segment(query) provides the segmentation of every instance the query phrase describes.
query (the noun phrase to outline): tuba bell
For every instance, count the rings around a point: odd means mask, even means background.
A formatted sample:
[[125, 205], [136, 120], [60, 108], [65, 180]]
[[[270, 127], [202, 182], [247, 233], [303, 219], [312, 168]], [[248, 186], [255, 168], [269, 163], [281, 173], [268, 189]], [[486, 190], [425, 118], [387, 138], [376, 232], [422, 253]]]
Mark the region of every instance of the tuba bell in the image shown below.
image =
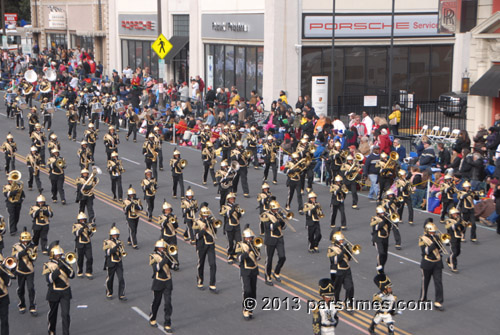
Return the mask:
[[57, 78], [57, 74], [54, 70], [50, 69], [49, 69], [44, 72], [44, 74], [45, 78], [49, 81], [52, 82], [56, 80]]
[[364, 155], [360, 153], [356, 153], [354, 159], [359, 162], [363, 161], [365, 157], [364, 156]]
[[28, 70], [27, 72], [26, 70], [24, 77], [27, 82], [32, 83], [37, 81], [37, 75], [35, 71], [33, 70]]
[[234, 171], [238, 171], [240, 167], [240, 164], [236, 161], [232, 161], [231, 164], [231, 169], [236, 170]]
[[22, 176], [21, 172], [17, 170], [13, 170], [8, 174], [8, 178], [15, 182], [19, 181], [22, 177]]

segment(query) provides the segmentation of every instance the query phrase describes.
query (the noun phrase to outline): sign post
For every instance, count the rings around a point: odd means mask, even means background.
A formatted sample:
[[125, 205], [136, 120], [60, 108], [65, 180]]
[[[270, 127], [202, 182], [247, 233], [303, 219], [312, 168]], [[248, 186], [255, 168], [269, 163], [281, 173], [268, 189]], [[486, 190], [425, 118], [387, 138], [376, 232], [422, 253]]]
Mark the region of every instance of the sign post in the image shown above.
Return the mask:
[[312, 76], [312, 87], [311, 94], [312, 106], [315, 110], [317, 115], [321, 114], [328, 115], [328, 76]]
[[164, 58], [170, 51], [173, 47], [173, 45], [167, 40], [163, 34], [160, 34], [157, 39], [153, 42], [152, 47], [152, 48], [157, 54], [159, 58], [163, 60]]

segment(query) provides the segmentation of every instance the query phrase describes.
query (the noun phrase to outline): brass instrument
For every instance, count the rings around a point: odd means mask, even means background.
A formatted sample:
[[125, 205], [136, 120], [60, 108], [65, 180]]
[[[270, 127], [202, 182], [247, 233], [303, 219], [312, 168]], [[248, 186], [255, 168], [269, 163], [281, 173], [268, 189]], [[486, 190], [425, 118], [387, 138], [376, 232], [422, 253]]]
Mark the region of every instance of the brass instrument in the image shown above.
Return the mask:
[[13, 170], [8, 174], [8, 178], [9, 178], [15, 182], [16, 182], [22, 178], [22, 176], [21, 172], [17, 170]]
[[245, 150], [243, 153], [243, 157], [247, 160], [249, 160], [252, 156], [253, 155], [252, 151], [248, 150]]
[[353, 181], [356, 179], [360, 172], [361, 168], [358, 162], [354, 162], [351, 167], [347, 170], [345, 175], [347, 180], [349, 181]]
[[346, 194], [348, 194], [349, 191], [346, 185], [342, 184], [341, 189], [342, 192]]
[[347, 150], [342, 150], [339, 155], [339, 157], [342, 163], [345, 163], [346, 161], [347, 156], [349, 155], [349, 151]]
[[92, 233], [96, 233], [97, 231], [97, 230], [96, 226], [92, 223], [91, 222], [88, 226], [88, 230]]
[[64, 261], [71, 265], [77, 262], [77, 257], [75, 253], [73, 252], [67, 252], [64, 256]]
[[[362, 249], [360, 245], [351, 243], [349, 240], [345, 239], [344, 238], [345, 243], [346, 244], [341, 246], [344, 248], [344, 249], [351, 257], [356, 263], [359, 263], [357, 259], [353, 256], [355, 255], [359, 255], [360, 254]], [[351, 248], [352, 252], [348, 250]]]
[[290, 170], [294, 170], [293, 172], [289, 172], [288, 175], [291, 178], [295, 178], [299, 177], [302, 172], [307, 169], [312, 160], [310, 157], [305, 157], [301, 159], [290, 168]]
[[398, 214], [394, 213], [393, 214], [389, 214], [391, 215], [384, 214], [384, 216], [396, 229], [400, 229], [399, 228], [396, 224], [400, 221], [400, 218]]
[[213, 223], [215, 228], [219, 229], [220, 228], [222, 227], [222, 221], [220, 220], [215, 220]]
[[39, 88], [40, 92], [40, 93], [45, 94], [50, 92], [52, 88], [52, 84], [47, 80], [43, 80], [40, 84]]
[[316, 204], [311, 203], [307, 202], [309, 203], [304, 204], [303, 209], [304, 212], [307, 212], [315, 208], [316, 206]]
[[64, 159], [60, 157], [58, 157], [55, 163], [58, 167], [58, 168], [62, 169], [66, 168], [66, 163]]
[[6, 229], [5, 228], [5, 223], [4, 222], [0, 222], [0, 230]]
[[35, 261], [37, 259], [38, 253], [37, 254], [38, 247], [36, 246], [32, 246], [34, 247], [28, 247], [26, 250], [28, 257], [33, 261]]
[[181, 169], [185, 169], [183, 168], [187, 167], [188, 163], [186, 159], [182, 159], [179, 161], [179, 165]]
[[168, 254], [172, 256], [175, 256], [178, 252], [178, 247], [175, 245], [170, 244], [172, 245], [168, 245], [167, 250], [168, 250]]
[[243, 216], [243, 214], [244, 216], [246, 212], [245, 209], [241, 208], [239, 205], [236, 207], [236, 211]]
[[445, 233], [446, 234], [442, 233], [438, 228], [439, 235], [438, 236], [432, 235], [432, 237], [435, 242], [438, 246], [442, 253], [447, 255], [449, 253], [445, 247], [445, 243], [446, 244], [450, 243], [451, 237], [449, 234]]
[[125, 257], [127, 256], [127, 252], [126, 252], [122, 243], [120, 243], [122, 242], [118, 243], [118, 252], [122, 255], [120, 256]]
[[6, 257], [2, 263], [2, 264], [6, 269], [11, 270], [15, 269], [17, 266], [17, 261], [15, 257]]
[[399, 196], [396, 198], [397, 202], [404, 202], [404, 197], [403, 196]]
[[[85, 187], [89, 185], [88, 184], [92, 182], [97, 174], [102, 174], [102, 170], [98, 167], [97, 166], [93, 166], [92, 168], [92, 172], [81, 188], [81, 193], [84, 195], [89, 195], [92, 190], [85, 191]], [[93, 188], [95, 188], [99, 182], [99, 178], [96, 178], [96, 182]]]
[[297, 232], [295, 228], [291, 225], [289, 221], [294, 218], [294, 213], [292, 212], [287, 212], [280, 208], [278, 212], [275, 214], [279, 217], [288, 225], [293, 232]]
[[174, 216], [172, 216], [170, 217], [168, 222], [171, 224], [175, 224], [177, 220], [178, 219]]
[[319, 219], [323, 219], [325, 216], [322, 210], [321, 206], [317, 206], [317, 211], [318, 217]]
[[257, 248], [261, 248], [263, 245], [263, 239], [260, 237], [255, 237], [253, 241], [253, 245]]
[[[396, 164], [399, 159], [399, 156], [397, 152], [391, 152], [388, 160], [384, 165], [380, 164], [380, 167], [383, 169], [381, 170], [394, 169], [396, 166]], [[386, 175], [386, 173], [383, 174]]]
[[136, 212], [135, 207], [136, 200], [134, 199], [132, 200], [131, 201], [130, 214], [131, 212], [132, 216], [136, 216]]

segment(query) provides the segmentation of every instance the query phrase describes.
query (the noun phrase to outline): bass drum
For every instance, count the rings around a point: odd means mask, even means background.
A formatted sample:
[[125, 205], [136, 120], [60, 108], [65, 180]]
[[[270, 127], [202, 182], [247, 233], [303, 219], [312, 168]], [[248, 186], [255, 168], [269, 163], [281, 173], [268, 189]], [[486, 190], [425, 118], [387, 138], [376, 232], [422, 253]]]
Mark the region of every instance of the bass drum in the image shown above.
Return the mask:
[[92, 113], [101, 113], [103, 110], [103, 106], [102, 104], [98, 102], [99, 103], [94, 103], [92, 106]]
[[114, 106], [115, 110], [118, 112], [123, 112], [125, 110], [124, 106], [122, 102], [116, 102]]
[[47, 102], [45, 106], [45, 110], [50, 113], [53, 113], [55, 111], [55, 107], [54, 103], [50, 102]]
[[21, 97], [18, 102], [19, 107], [22, 109], [27, 109], [29, 107], [25, 99]]

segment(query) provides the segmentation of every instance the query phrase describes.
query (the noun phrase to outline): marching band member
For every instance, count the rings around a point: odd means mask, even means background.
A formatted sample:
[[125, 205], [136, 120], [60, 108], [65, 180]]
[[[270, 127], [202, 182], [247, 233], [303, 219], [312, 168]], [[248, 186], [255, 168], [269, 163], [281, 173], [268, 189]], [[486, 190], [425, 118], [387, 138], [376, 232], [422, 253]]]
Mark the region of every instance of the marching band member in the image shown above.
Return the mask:
[[51, 187], [52, 199], [55, 204], [57, 201], [57, 194], [58, 192], [61, 198], [61, 202], [64, 206], [66, 204], [64, 188], [64, 183], [65, 179], [64, 170], [66, 167], [66, 162], [64, 158], [59, 156], [60, 154], [58, 149], [56, 148], [51, 150], [53, 157], [50, 157], [47, 162], [49, 169], [49, 178], [51, 182]]
[[111, 111], [112, 107], [111, 103], [112, 101], [109, 93], [107, 93], [102, 97], [101, 102], [103, 105], [103, 113], [102, 120], [109, 126], [111, 123]]
[[191, 245], [193, 245], [196, 243], [195, 236], [193, 230], [193, 224], [195, 220], [195, 216], [198, 209], [198, 202], [194, 198], [194, 192], [189, 186], [186, 192], [186, 197], [181, 203], [181, 208], [183, 213], [184, 221], [187, 227], [184, 233], [184, 241], [190, 241]]
[[251, 156], [253, 159], [254, 170], [259, 168], [259, 163], [257, 153], [257, 146], [259, 142], [259, 135], [257, 129], [253, 126], [250, 127], [250, 132], [246, 138], [247, 142], [247, 150], [251, 151]]
[[458, 207], [461, 213], [462, 219], [467, 223], [464, 227], [463, 235], [461, 241], [465, 243], [465, 238], [466, 234], [467, 226], [471, 226], [471, 234], [470, 234], [472, 242], [477, 242], [476, 225], [475, 221], [474, 208], [474, 200], [479, 200], [479, 196], [477, 192], [472, 191], [471, 187], [471, 183], [469, 181], [465, 181], [462, 185], [463, 191], [459, 193], [459, 202]]
[[76, 141], [77, 133], [78, 114], [73, 104], [70, 104], [67, 113], [66, 111], [66, 116], [68, 120], [68, 139], [75, 141]]
[[46, 138], [44, 134], [41, 130], [41, 126], [38, 122], [35, 126], [35, 131], [31, 133], [32, 147], [36, 148], [37, 153], [40, 155], [41, 159], [41, 166], [45, 166], [45, 146]]
[[244, 212], [244, 210], [235, 202], [236, 198], [236, 193], [230, 192], [226, 197], [226, 204], [222, 208], [220, 214], [224, 219], [224, 231], [228, 238], [227, 259], [228, 264], [233, 264], [237, 257], [235, 252], [237, 243], [241, 242], [241, 233], [240, 220]]
[[98, 97], [93, 97], [91, 103], [90, 102], [91, 115], [90, 120], [96, 127], [96, 129], [99, 129], [100, 119], [100, 113], [99, 108], [103, 107], [98, 99]]
[[84, 131], [84, 139], [88, 144], [90, 150], [92, 154], [93, 158], [95, 154], [95, 148], [98, 137], [98, 130], [95, 129], [94, 125], [91, 121], [88, 125], [88, 129]]
[[131, 244], [134, 249], [138, 249], [137, 242], [137, 231], [139, 219], [139, 212], [143, 210], [142, 204], [140, 200], [136, 198], [136, 193], [131, 184], [127, 192], [127, 198], [124, 202], [123, 207], [129, 229], [129, 236], [127, 242], [130, 246]]
[[164, 329], [169, 335], [172, 331], [171, 322], [172, 307], [171, 298], [173, 286], [172, 283], [172, 277], [170, 269], [175, 267], [177, 263], [169, 249], [169, 245], [163, 240], [161, 239], [156, 241], [154, 251], [150, 256], [150, 264], [153, 270], [153, 281], [151, 289], [153, 292], [154, 297], [151, 307], [151, 312], [149, 318], [149, 324], [153, 327], [158, 327], [156, 319], [162, 298], [164, 298]]
[[203, 203], [201, 207], [199, 219], [193, 224], [193, 228], [196, 239], [196, 247], [198, 259], [198, 266], [197, 286], [199, 290], [204, 290], [203, 281], [204, 283], [204, 268], [205, 260], [207, 257], [210, 268], [210, 278], [209, 289], [211, 293], [218, 293], [216, 286], [216, 267], [215, 246], [215, 242], [217, 230], [220, 225], [220, 221], [216, 222], [215, 218], [212, 215], [207, 203]]
[[219, 186], [218, 190], [220, 197], [220, 210], [225, 203], [227, 195], [232, 190], [233, 186], [233, 181], [237, 171], [231, 167], [228, 166], [228, 162], [225, 160], [223, 160], [220, 165], [221, 169], [216, 172], [217, 182]]
[[374, 279], [374, 284], [381, 290], [377, 293], [373, 295], [373, 302], [378, 301], [380, 304], [380, 309], [377, 310], [371, 322], [370, 326], [368, 330], [370, 334], [375, 334], [375, 328], [380, 322], [384, 322], [386, 324], [388, 331], [388, 335], [394, 335], [394, 322], [393, 317], [397, 312], [396, 307], [397, 297], [393, 293], [392, 288], [392, 284], [388, 276], [384, 274], [377, 274]]
[[2, 144], [1, 148], [4, 152], [5, 156], [5, 173], [8, 174], [11, 170], [15, 170], [15, 154], [17, 151], [17, 145], [15, 141], [14, 140], [13, 135], [9, 132], [6, 137], [6, 141]]
[[176, 148], [173, 153], [173, 157], [170, 161], [171, 170], [172, 172], [173, 186], [173, 194], [172, 196], [175, 200], [177, 197], [177, 185], [179, 184], [181, 195], [181, 199], [184, 199], [185, 194], [184, 190], [183, 173], [183, 167], [184, 169], [183, 163], [187, 161], [182, 159], [179, 151]]
[[331, 220], [330, 224], [331, 228], [336, 228], [336, 222], [337, 212], [340, 211], [341, 217], [341, 225], [340, 229], [344, 230], [347, 229], [346, 224], [346, 218], [345, 214], [344, 203], [348, 190], [346, 186], [342, 184], [343, 179], [341, 175], [337, 175], [334, 179], [334, 183], [330, 184], [330, 193], [332, 194], [331, 199], [331, 204], [330, 204], [332, 212], [331, 213]]
[[77, 252], [77, 277], [83, 277], [84, 258], [86, 258], [86, 262], [85, 275], [88, 279], [93, 280], [93, 262], [92, 247], [91, 238], [96, 230], [95, 223], [87, 221], [87, 216], [84, 212], [80, 212], [77, 217], [77, 222], [73, 224], [72, 232], [75, 236], [75, 248]]
[[128, 120], [128, 132], [126, 136], [126, 138], [127, 142], [131, 134], [133, 134], [134, 138], [133, 140], [135, 144], [136, 141], [137, 143], [137, 134], [138, 128], [139, 118], [135, 111], [133, 109], [132, 105], [129, 105], [127, 110], [125, 114], [125, 116]]
[[111, 123], [110, 128], [111, 126], [117, 129], [115, 130], [118, 132], [119, 132], [120, 124], [120, 111], [117, 110], [118, 107], [117, 102], [117, 97], [115, 96], [112, 97], [111, 108]]
[[385, 215], [385, 210], [383, 206], [376, 206], [376, 215], [371, 218], [370, 226], [372, 227], [372, 242], [376, 249], [378, 254], [377, 257], [377, 265], [376, 269], [378, 273], [384, 273], [384, 268], [387, 260], [388, 254], [388, 245], [389, 237], [391, 229], [391, 223], [387, 219]]
[[[257, 299], [257, 280], [259, 272], [258, 263], [260, 259], [260, 242], [255, 239], [255, 235], [248, 223], [243, 231], [243, 241], [238, 242], [236, 246], [237, 260], [238, 258], [240, 269], [240, 275], [243, 287], [243, 302], [248, 298]], [[247, 309], [245, 303], [243, 303], [243, 314], [244, 319], [249, 320], [253, 318], [253, 310]]]
[[210, 170], [211, 179], [212, 177], [213, 185], [216, 186], [217, 184], [214, 167], [217, 161], [216, 160], [216, 154], [211, 141], [207, 141], [205, 144], [204, 148], [202, 150], [202, 158], [204, 169], [203, 180], [203, 184], [204, 186], [207, 182], [208, 173]]
[[[344, 182], [347, 188], [352, 194], [352, 209], [359, 209], [357, 204], [358, 202], [357, 186], [358, 186], [357, 180], [360, 178], [359, 173], [360, 167], [354, 160], [353, 156], [350, 153], [346, 158], [346, 162], [342, 164], [341, 169], [344, 173]], [[356, 177], [351, 177], [357, 173]]]
[[[162, 208], [162, 213], [159, 218], [159, 221], [161, 229], [161, 237], [169, 246], [173, 246], [177, 247], [177, 243], [176, 230], [178, 227], [178, 221], [176, 215], [173, 214], [172, 210], [172, 206], [168, 202], [164, 201]], [[176, 262], [173, 266], [172, 269], [176, 271], [179, 269], [178, 253], [174, 254], [176, 255], [172, 255]]]
[[438, 310], [443, 311], [443, 295], [442, 272], [443, 266], [441, 253], [446, 250], [439, 240], [441, 236], [436, 236], [437, 228], [432, 219], [430, 218], [426, 220], [424, 227], [424, 234], [419, 237], [419, 246], [421, 249], [422, 260], [420, 266], [422, 270], [422, 289], [419, 301], [427, 301], [427, 293], [431, 278], [434, 278], [435, 294], [435, 298], [434, 305]]
[[351, 246], [346, 241], [342, 232], [338, 231], [334, 233], [333, 232], [331, 240], [332, 244], [328, 249], [327, 255], [330, 260], [330, 272], [332, 280], [334, 283], [334, 287], [335, 301], [340, 301], [340, 294], [342, 286], [344, 287], [346, 293], [346, 297], [345, 301], [347, 310], [351, 311], [353, 307], [352, 303], [354, 295], [354, 288], [349, 260], [353, 259], [353, 251]]
[[391, 164], [387, 162], [392, 161], [386, 153], [382, 152], [380, 155], [380, 161], [376, 165], [376, 167], [380, 167], [379, 178], [378, 176], [379, 189], [378, 202], [380, 203], [384, 194], [392, 185], [394, 180], [397, 161], [396, 164]]
[[451, 251], [452, 251], [447, 260], [447, 264], [453, 272], [458, 272], [457, 265], [457, 259], [461, 252], [461, 241], [463, 240], [465, 232], [465, 223], [460, 216], [460, 212], [453, 206], [449, 211], [449, 218], [445, 222], [445, 227], [447, 231], [450, 236]]
[[27, 134], [31, 137], [32, 134], [35, 129], [35, 126], [38, 122], [39, 124], [39, 118], [37, 112], [37, 108], [35, 107], [31, 107], [30, 110], [31, 112], [27, 115], [29, 130], [29, 134]]
[[49, 138], [47, 145], [48, 152], [50, 153], [50, 156], [52, 156], [52, 150], [56, 148], [57, 149], [60, 151], [61, 149], [61, 145], [59, 141], [58, 142], [58, 138], [57, 134], [53, 133], [50, 133]]
[[40, 178], [40, 169], [42, 165], [42, 159], [38, 152], [37, 148], [33, 145], [30, 149], [30, 154], [26, 158], [26, 163], [28, 167], [29, 172], [28, 188], [31, 192], [33, 184], [33, 178], [35, 180], [39, 194], [43, 192], [43, 190]]
[[14, 244], [12, 248], [12, 256], [17, 259], [17, 265], [16, 272], [18, 283], [17, 293], [19, 298], [18, 310], [20, 314], [24, 314], [26, 310], [25, 295], [25, 289], [27, 288], [29, 300], [29, 313], [34, 316], [38, 315], [35, 300], [34, 271], [34, 262], [37, 258], [37, 247], [32, 243], [31, 235], [24, 226], [24, 229], [20, 236], [19, 242]]
[[303, 202], [300, 187], [300, 172], [298, 169], [299, 155], [296, 151], [292, 155], [292, 160], [286, 163], [284, 172], [285, 172], [287, 176], [287, 180], [286, 184], [288, 187], [288, 196], [286, 204], [286, 210], [290, 210], [291, 202], [295, 192], [297, 195], [298, 207], [299, 213], [302, 213], [303, 207]]
[[450, 208], [454, 206], [454, 194], [458, 193], [453, 181], [453, 177], [451, 174], [447, 174], [444, 176], [444, 180], [442, 184], [440, 184], [441, 199], [442, 205], [440, 221], [443, 225], [445, 222], [445, 215], [449, 213]]
[[85, 90], [89, 91], [85, 87], [84, 91], [80, 91], [79, 95], [76, 100], [79, 118], [78, 116], [78, 122], [81, 122], [82, 125], [85, 125], [86, 111], [88, 102], [86, 97], [85, 96]]
[[313, 192], [308, 193], [308, 201], [304, 207], [304, 211], [306, 215], [306, 226], [308, 230], [308, 237], [309, 247], [308, 249], [310, 253], [319, 253], [319, 249], [318, 246], [321, 239], [322, 238], [320, 226], [320, 219], [324, 217], [324, 215], [321, 206], [317, 201], [317, 195]]
[[264, 160], [265, 165], [263, 182], [267, 182], [268, 177], [269, 169], [272, 168], [273, 176], [273, 184], [277, 184], [277, 156], [278, 146], [274, 142], [274, 137], [268, 134], [267, 141], [263, 146], [263, 153], [262, 157]]
[[103, 249], [105, 252], [105, 264], [104, 269], [107, 270], [106, 285], [106, 295], [107, 299], [112, 299], [113, 295], [113, 286], [115, 274], [118, 276], [118, 295], [120, 301], [127, 301], [125, 294], [125, 281], [123, 275], [123, 259], [127, 254], [122, 243], [119, 239], [120, 233], [114, 222], [109, 232], [109, 239], [104, 240], [103, 245]]
[[231, 139], [232, 139], [229, 132], [229, 128], [226, 124], [223, 128], [223, 132], [220, 136], [220, 146], [222, 149], [222, 160], [227, 160], [229, 164], [231, 157], [230, 158], [231, 146]]
[[212, 136], [212, 133], [209, 125], [205, 125], [203, 128], [203, 130], [200, 134], [200, 142], [202, 150], [205, 149], [207, 143], [212, 141], [210, 141], [210, 140]]
[[160, 171], [163, 171], [163, 154], [162, 150], [163, 136], [161, 129], [157, 126], [156, 125], [153, 129], [153, 133], [155, 137], [155, 142], [158, 154], [157, 161], [158, 159], [158, 166]]
[[408, 219], [410, 225], [413, 225], [414, 216], [411, 196], [413, 192], [412, 191], [412, 186], [410, 181], [406, 179], [406, 172], [401, 168], [398, 173], [398, 177], [396, 181], [396, 184], [398, 192], [398, 214], [401, 221], [402, 221], [405, 204], [407, 205], [409, 214]]
[[401, 235], [399, 229], [400, 216], [398, 214], [398, 205], [396, 197], [394, 191], [391, 189], [387, 189], [385, 200], [383, 198], [382, 205], [389, 218], [394, 217], [398, 219], [392, 220], [391, 218], [391, 223], [393, 230], [395, 241], [395, 247], [397, 250], [401, 250]]
[[121, 175], [126, 171], [123, 167], [122, 161], [118, 157], [118, 152], [113, 152], [110, 156], [110, 160], [108, 160], [107, 165], [108, 172], [110, 173], [111, 183], [111, 187], [113, 195], [113, 200], [117, 200], [117, 192], [118, 194], [118, 200], [122, 203], [123, 195], [122, 180]]
[[48, 253], [47, 243], [48, 239], [47, 239], [49, 228], [50, 221], [48, 220], [53, 216], [53, 212], [50, 206], [45, 203], [46, 199], [41, 193], [36, 199], [36, 205], [32, 206], [29, 211], [29, 215], [32, 217], [33, 221], [32, 232], [33, 230], [33, 241], [34, 245], [38, 246], [41, 239], [41, 248], [44, 255]]
[[21, 175], [19, 171], [13, 170], [8, 174], [7, 178], [8, 184], [3, 187], [3, 193], [6, 198], [6, 205], [9, 215], [9, 229], [11, 237], [17, 233], [17, 225], [19, 221], [22, 204], [24, 200], [25, 196], [24, 189], [24, 184], [20, 181]]
[[145, 171], [145, 177], [142, 181], [141, 184], [144, 194], [144, 199], [148, 206], [148, 221], [152, 221], [154, 206], [155, 197], [157, 189], [157, 185], [156, 178], [152, 177], [153, 172], [147, 168]]
[[[265, 281], [267, 285], [271, 286], [273, 285], [272, 278], [273, 276], [276, 281], [281, 282], [280, 274], [281, 270], [286, 260], [284, 240], [282, 231], [285, 229], [287, 224], [283, 216], [279, 213], [280, 209], [280, 204], [275, 199], [269, 203], [270, 210], [261, 214], [260, 219], [264, 225], [265, 232], [264, 243], [266, 247], [266, 276]], [[278, 254], [278, 261], [272, 274], [272, 263], [275, 250]]]
[[248, 163], [247, 159], [245, 155], [245, 150], [241, 141], [237, 140], [235, 145], [235, 149], [231, 151], [231, 161], [237, 161], [239, 165], [239, 168], [233, 181], [233, 192], [237, 194], [238, 183], [241, 176], [241, 182], [244, 194], [244, 197], [249, 198], [249, 190], [247, 177], [248, 173]]
[[90, 222], [94, 222], [95, 214], [93, 208], [93, 202], [95, 197], [94, 192], [95, 188], [99, 182], [98, 177], [94, 173], [89, 177], [89, 170], [82, 168], [80, 177], [76, 179], [77, 193], [77, 199], [76, 199], [79, 204], [79, 213], [84, 213], [86, 207]]
[[0, 215], [0, 254], [3, 254], [3, 250], [5, 246], [4, 243], [4, 236], [6, 232], [6, 228], [7, 228], [3, 215]]
[[47, 97], [44, 97], [40, 106], [40, 110], [43, 116], [43, 126], [49, 131], [51, 130], [52, 120], [52, 112], [50, 112], [47, 108], [49, 101]]
[[[270, 190], [270, 186], [265, 182], [264, 182], [261, 187], [262, 192], [257, 195], [257, 201], [259, 205], [258, 210], [259, 208], [259, 214], [261, 214], [265, 211], [269, 211], [269, 205], [270, 201], [275, 200], [275, 198], [272, 194]], [[261, 230], [261, 235], [263, 235], [263, 230]]]
[[341, 168], [343, 163], [341, 155], [341, 142], [337, 140], [337, 141], [334, 142], [333, 148], [329, 151], [327, 161], [327, 165], [329, 166], [330, 178], [330, 183], [334, 183], [334, 179], [337, 175], [341, 174]]
[[146, 169], [152, 170], [153, 175], [155, 180], [158, 180], [158, 174], [157, 170], [158, 162], [158, 157], [159, 155], [157, 145], [155, 139], [155, 135], [152, 133], [150, 133], [147, 138], [147, 139], [144, 143], [142, 148], [145, 159]]
[[75, 275], [69, 257], [64, 255], [64, 251], [60, 246], [58, 241], [54, 241], [50, 246], [50, 260], [44, 264], [42, 274], [46, 276], [46, 280], [48, 284], [47, 300], [49, 304], [48, 323], [49, 335], [56, 335], [57, 316], [59, 305], [61, 308], [62, 329], [64, 335], [69, 335], [70, 321], [70, 301], [72, 297], [69, 279], [73, 279]]
[[18, 104], [19, 103], [14, 103], [14, 112], [16, 120], [16, 129], [20, 129], [18, 128], [21, 127], [21, 130], [25, 130], [24, 121], [23, 111]]
[[328, 278], [324, 278], [319, 281], [319, 294], [322, 300], [320, 300], [312, 312], [313, 316], [312, 325], [313, 323], [313, 335], [334, 335], [336, 326], [338, 325], [338, 316], [334, 301], [334, 284], [332, 280]]
[[118, 134], [115, 133], [115, 126], [111, 126], [108, 128], [108, 132], [103, 138], [104, 144], [106, 148], [107, 158], [109, 161], [111, 158], [112, 153], [116, 152], [117, 154], [118, 150], [118, 146], [120, 142]]
[[8, 88], [6, 93], [4, 96], [5, 103], [7, 107], [6, 110], [7, 118], [13, 118], [13, 105], [16, 100], [17, 96], [17, 94], [15, 91], [13, 94], [12, 90], [12, 86], [11, 88]]
[[88, 146], [87, 140], [86, 142], [84, 139], [81, 143], [81, 147], [78, 149], [77, 154], [79, 157], [79, 163], [80, 169], [86, 169], [88, 170], [90, 165], [94, 163], [93, 155], [92, 152]]

